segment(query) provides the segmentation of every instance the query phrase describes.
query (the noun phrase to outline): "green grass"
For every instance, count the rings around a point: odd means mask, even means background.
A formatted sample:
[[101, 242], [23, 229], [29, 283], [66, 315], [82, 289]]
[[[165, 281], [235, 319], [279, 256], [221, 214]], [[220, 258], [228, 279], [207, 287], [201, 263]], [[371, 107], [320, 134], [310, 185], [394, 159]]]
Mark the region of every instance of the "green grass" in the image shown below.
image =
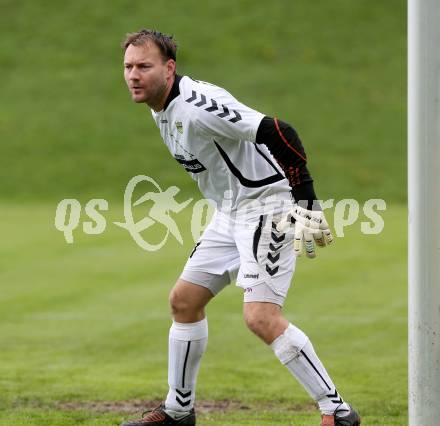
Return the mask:
[[320, 198], [386, 198], [389, 202], [406, 200], [405, 158], [406, 50], [406, 3], [401, 0], [334, 0], [298, 1], [276, 0], [270, 3], [260, 0], [200, 2], [196, 0], [128, 3], [122, 0], [69, 1], [62, 6], [55, 0], [16, 1], [2, 0], [0, 40], [2, 75], [0, 86], [3, 101], [0, 107], [0, 197], [21, 200], [57, 199], [80, 195], [118, 199], [129, 178], [137, 174], [147, 174], [169, 185], [177, 181], [188, 192], [194, 192], [193, 182], [169, 155], [146, 108], [132, 103], [122, 78], [122, 55], [119, 44], [125, 33], [144, 27], [154, 27], [175, 35], [180, 45], [178, 56], [178, 72], [223, 86], [245, 103], [269, 115], [275, 115], [293, 124], [303, 139]]
[[[103, 235], [85, 235], [77, 230], [74, 244], [68, 245], [53, 224], [56, 204], [5, 204], [0, 207], [1, 226], [0, 267], [0, 425], [117, 425], [127, 413], [57, 409], [59, 402], [116, 401], [138, 399], [162, 399], [166, 392], [167, 337], [170, 321], [167, 296], [193, 244], [189, 232], [189, 217], [182, 212], [177, 218], [184, 232], [184, 248], [171, 239], [164, 249], [154, 253], [145, 252], [136, 246], [127, 232], [109, 223]], [[359, 222], [348, 229], [344, 238], [338, 238], [334, 246], [319, 252], [316, 260], [300, 259], [285, 309], [286, 316], [308, 334], [342, 394], [361, 411], [366, 425], [403, 425], [407, 423], [406, 340], [406, 235], [402, 231], [406, 225], [406, 209], [393, 204], [384, 212], [385, 226], [383, 233], [376, 236], [361, 235]], [[271, 351], [247, 330], [242, 319], [242, 292], [234, 286], [230, 286], [208, 306], [210, 340], [199, 376], [198, 397], [203, 400], [237, 400], [252, 409], [243, 411], [212, 412], [199, 415], [199, 425], [318, 425], [319, 413], [309, 410], [310, 400], [306, 394], [275, 358]], [[120, 205], [111, 204], [107, 219], [120, 220], [122, 216]]]
[[[145, 253], [136, 246], [126, 231], [109, 223], [104, 235], [84, 235], [79, 229], [74, 232], [75, 243], [69, 246], [53, 224], [56, 204], [62, 198], [78, 198], [83, 206], [91, 197], [110, 200], [109, 219], [122, 221], [121, 203], [126, 182], [136, 174], [148, 174], [165, 187], [178, 183], [182, 197], [198, 196], [192, 180], [169, 155], [146, 108], [132, 103], [122, 78], [122, 55], [119, 44], [125, 33], [149, 26], [175, 35], [179, 43], [178, 72], [224, 86], [240, 100], [268, 115], [275, 115], [295, 125], [304, 143], [320, 198], [386, 199], [385, 230], [380, 236], [361, 236], [359, 221], [330, 249], [320, 252], [317, 261], [301, 259], [285, 309], [286, 316], [307, 332], [343, 395], [361, 410], [366, 425], [406, 425], [406, 232], [405, 120], [406, 4], [403, 0], [374, 1], [368, 0], [299, 0], [199, 2], [195, 0], [158, 2], [94, 1], [57, 2], [53, 0], [20, 1], [3, 0], [0, 17], [0, 64], [2, 68], [0, 122], [0, 425], [117, 425], [127, 413], [83, 409], [69, 410], [58, 404], [87, 402], [162, 399], [166, 391], [166, 346], [170, 320], [166, 298], [192, 246], [187, 213], [178, 216], [184, 231], [184, 248], [172, 240], [158, 253]], [[273, 356], [245, 327], [241, 316], [242, 293], [232, 285], [209, 306], [210, 340], [200, 373], [198, 395], [201, 400], [240, 402], [251, 409], [200, 414], [199, 425], [318, 425], [319, 415], [310, 409], [310, 399]]]

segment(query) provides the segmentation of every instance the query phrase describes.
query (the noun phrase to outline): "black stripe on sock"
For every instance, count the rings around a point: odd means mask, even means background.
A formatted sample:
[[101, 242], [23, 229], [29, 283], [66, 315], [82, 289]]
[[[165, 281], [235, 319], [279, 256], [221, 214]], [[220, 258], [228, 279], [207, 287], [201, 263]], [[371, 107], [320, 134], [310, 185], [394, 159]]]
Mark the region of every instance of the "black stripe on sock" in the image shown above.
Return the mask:
[[182, 378], [182, 388], [185, 388], [185, 375], [187, 362], [189, 354], [191, 342], [192, 341], [188, 341], [188, 343], [185, 357], [183, 369]]
[[311, 361], [302, 349], [300, 352], [306, 359], [312, 367], [322, 380], [328, 389], [329, 390], [331, 390], [331, 388], [327, 383], [318, 370]]

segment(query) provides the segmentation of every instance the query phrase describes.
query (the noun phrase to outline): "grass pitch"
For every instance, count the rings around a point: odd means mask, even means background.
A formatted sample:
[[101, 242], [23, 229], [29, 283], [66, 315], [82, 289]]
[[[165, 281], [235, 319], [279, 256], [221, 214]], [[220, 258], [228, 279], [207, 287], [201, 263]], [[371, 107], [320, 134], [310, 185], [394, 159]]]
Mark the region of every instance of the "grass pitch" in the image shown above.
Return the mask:
[[[189, 218], [182, 213], [176, 218], [184, 231], [184, 247], [170, 239], [165, 248], [155, 253], [145, 252], [138, 248], [125, 231], [111, 224], [109, 220], [121, 220], [121, 206], [110, 206], [107, 229], [103, 235], [85, 235], [77, 231], [74, 245], [67, 245], [53, 224], [55, 205], [9, 205], [0, 207], [2, 241], [0, 247], [0, 425], [115, 425], [139, 411], [142, 405], [162, 399], [166, 393], [167, 339], [170, 322], [167, 296], [193, 244], [189, 232]], [[345, 238], [338, 238], [334, 246], [319, 252], [316, 260], [301, 258], [285, 308], [285, 315], [308, 334], [343, 396], [359, 409], [366, 425], [403, 425], [407, 423], [406, 404], [406, 263], [405, 208], [395, 205], [384, 212], [385, 226], [382, 235], [362, 236], [358, 222], [347, 231]], [[210, 329], [209, 345], [201, 367], [197, 392], [201, 406], [198, 425], [319, 425], [319, 416], [307, 395], [277, 360], [269, 349], [246, 329], [241, 316], [242, 295], [240, 289], [230, 286], [212, 302], [208, 309]]]

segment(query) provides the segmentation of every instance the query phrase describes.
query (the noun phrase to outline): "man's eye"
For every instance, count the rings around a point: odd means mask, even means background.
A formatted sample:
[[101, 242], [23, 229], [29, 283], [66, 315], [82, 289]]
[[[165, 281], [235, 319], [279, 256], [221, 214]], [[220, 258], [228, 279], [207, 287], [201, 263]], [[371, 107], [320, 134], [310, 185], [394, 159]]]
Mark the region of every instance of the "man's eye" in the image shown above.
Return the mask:
[[130, 69], [133, 67], [130, 65], [125, 65], [125, 69]]

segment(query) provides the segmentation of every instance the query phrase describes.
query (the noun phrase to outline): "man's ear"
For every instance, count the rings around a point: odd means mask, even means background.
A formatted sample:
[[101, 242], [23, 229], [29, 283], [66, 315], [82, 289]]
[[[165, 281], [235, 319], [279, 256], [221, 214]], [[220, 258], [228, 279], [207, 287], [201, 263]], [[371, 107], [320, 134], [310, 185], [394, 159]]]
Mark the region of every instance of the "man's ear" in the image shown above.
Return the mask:
[[167, 62], [167, 67], [168, 77], [170, 77], [174, 75], [176, 70], [176, 63], [173, 59], [169, 59]]

